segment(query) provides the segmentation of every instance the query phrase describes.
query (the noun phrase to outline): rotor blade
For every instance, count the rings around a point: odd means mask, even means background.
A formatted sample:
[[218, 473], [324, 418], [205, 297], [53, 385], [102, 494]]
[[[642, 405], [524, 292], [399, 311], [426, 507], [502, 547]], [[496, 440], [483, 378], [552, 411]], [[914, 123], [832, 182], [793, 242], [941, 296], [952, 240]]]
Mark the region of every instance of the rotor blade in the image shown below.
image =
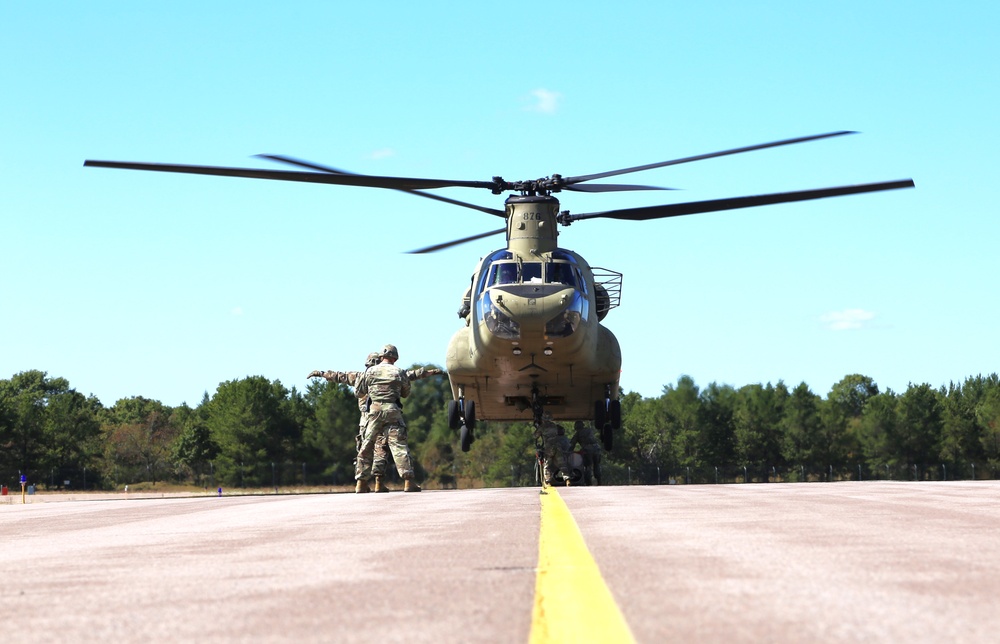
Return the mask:
[[624, 191], [657, 190], [675, 190], [672, 188], [623, 184], [588, 184], [584, 185], [571, 185], [563, 186], [562, 189], [564, 190], [588, 193], [619, 192]]
[[497, 234], [506, 232], [506, 227], [501, 229], [475, 235], [461, 239], [443, 243], [415, 250], [408, 252], [411, 254], [420, 254], [433, 252], [465, 243]]
[[598, 218], [608, 218], [640, 221], [679, 216], [792, 202], [820, 199], [830, 197], [915, 187], [911, 179], [904, 180], [790, 192], [732, 198], [608, 211], [565, 216], [569, 222], [585, 219]]
[[[504, 211], [485, 207], [429, 193], [407, 189], [400, 189], [400, 191], [438, 201], [468, 208], [496, 216], [505, 217]], [[353, 173], [314, 163], [280, 155], [259, 154], [258, 157], [333, 174], [357, 176]]]
[[829, 133], [795, 138], [710, 153], [667, 161], [600, 173], [564, 178], [564, 183], [576, 183], [657, 168], [752, 151], [768, 148], [857, 133], [852, 131], [838, 131]]
[[221, 176], [328, 184], [410, 190], [456, 187], [486, 188], [494, 191], [497, 185], [493, 182], [428, 179], [306, 172], [296, 172], [242, 168], [207, 166], [127, 162], [86, 160], [84, 166], [96, 167]]

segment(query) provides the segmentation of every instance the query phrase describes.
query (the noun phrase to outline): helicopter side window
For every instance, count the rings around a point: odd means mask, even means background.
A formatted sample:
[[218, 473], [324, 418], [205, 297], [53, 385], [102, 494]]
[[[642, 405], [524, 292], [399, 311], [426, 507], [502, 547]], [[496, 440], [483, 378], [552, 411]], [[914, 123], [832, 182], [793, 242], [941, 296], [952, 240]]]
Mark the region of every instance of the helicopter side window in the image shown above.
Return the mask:
[[552, 283], [563, 284], [575, 287], [576, 283], [574, 276], [574, 267], [566, 263], [552, 263], [547, 266], [547, 282]]
[[588, 288], [587, 281], [584, 279], [583, 274], [579, 267], [575, 267], [575, 271], [578, 282], [577, 282], [580, 286], [581, 291], [586, 295], [588, 295]]
[[522, 263], [522, 283], [533, 283], [538, 284], [542, 283], [542, 265], [540, 262]]

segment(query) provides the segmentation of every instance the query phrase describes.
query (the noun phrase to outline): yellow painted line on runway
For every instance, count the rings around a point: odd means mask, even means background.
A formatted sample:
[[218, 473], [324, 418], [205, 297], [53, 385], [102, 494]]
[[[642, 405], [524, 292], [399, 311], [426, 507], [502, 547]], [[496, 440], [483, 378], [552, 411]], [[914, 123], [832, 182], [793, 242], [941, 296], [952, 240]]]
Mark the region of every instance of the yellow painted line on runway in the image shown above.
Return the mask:
[[584, 541], [577, 525], [568, 508], [554, 487], [545, 487], [541, 496], [541, 522], [535, 596], [529, 641], [533, 644], [553, 642], [634, 642], [634, 638]]

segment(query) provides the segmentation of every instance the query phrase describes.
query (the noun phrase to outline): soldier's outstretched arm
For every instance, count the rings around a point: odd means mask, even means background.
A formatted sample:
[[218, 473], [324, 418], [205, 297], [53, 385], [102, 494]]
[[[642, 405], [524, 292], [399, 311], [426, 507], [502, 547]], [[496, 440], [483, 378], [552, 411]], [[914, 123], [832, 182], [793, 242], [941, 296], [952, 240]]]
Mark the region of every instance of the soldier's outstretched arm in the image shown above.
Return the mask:
[[434, 376], [444, 374], [443, 370], [436, 368], [424, 368], [423, 367], [405, 371], [410, 380], [419, 380]]
[[327, 370], [322, 372], [316, 371], [311, 372], [308, 377], [321, 377], [330, 382], [334, 382], [354, 386], [361, 372], [343, 372]]

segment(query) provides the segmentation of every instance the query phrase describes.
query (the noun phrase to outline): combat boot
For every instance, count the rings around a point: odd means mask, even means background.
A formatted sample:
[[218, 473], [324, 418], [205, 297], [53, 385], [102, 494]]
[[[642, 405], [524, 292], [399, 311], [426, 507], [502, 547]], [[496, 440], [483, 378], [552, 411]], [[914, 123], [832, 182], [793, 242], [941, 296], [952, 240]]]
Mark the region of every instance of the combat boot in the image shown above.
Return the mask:
[[358, 479], [356, 485], [356, 493], [367, 493], [371, 491], [367, 480]]
[[374, 492], [379, 493], [384, 493], [390, 491], [388, 487], [384, 485], [383, 481], [382, 476], [376, 476], [375, 481]]
[[412, 479], [406, 479], [404, 482], [404, 492], [421, 492], [421, 487]]

